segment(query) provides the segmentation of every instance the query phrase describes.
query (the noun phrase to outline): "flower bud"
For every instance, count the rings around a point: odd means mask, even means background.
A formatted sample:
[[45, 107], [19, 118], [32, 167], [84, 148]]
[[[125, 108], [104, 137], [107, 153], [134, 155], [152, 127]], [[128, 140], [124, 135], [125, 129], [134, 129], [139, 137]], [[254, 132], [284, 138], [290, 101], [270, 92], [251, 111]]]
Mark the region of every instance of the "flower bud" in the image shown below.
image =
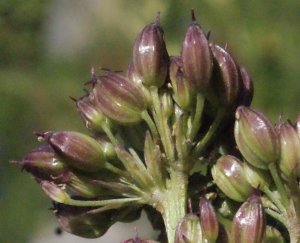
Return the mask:
[[162, 90], [162, 92], [160, 94], [160, 98], [162, 110], [164, 112], [164, 116], [167, 120], [172, 114], [173, 116], [174, 107], [173, 100], [169, 91], [167, 90]]
[[110, 227], [114, 223], [110, 220], [112, 212], [105, 212], [94, 214], [88, 212], [95, 208], [89, 207], [79, 207], [68, 205], [58, 203], [56, 204], [55, 213], [59, 223], [62, 228], [69, 233], [75, 235], [86, 238], [97, 238], [105, 234]]
[[65, 175], [66, 183], [66, 184], [70, 190], [71, 189], [76, 195], [81, 196], [85, 198], [94, 198], [98, 197], [103, 193], [103, 189], [98, 185], [94, 183], [91, 183], [91, 178], [89, 178], [85, 176], [75, 175], [74, 173], [70, 172]]
[[[174, 91], [173, 97], [174, 101], [179, 105], [181, 109], [186, 110], [188, 110], [192, 105], [192, 100], [194, 96], [194, 95], [191, 91], [191, 89], [188, 82], [185, 77], [182, 71], [182, 68], [178, 68], [176, 72], [173, 76], [170, 77], [172, 83], [173, 93]], [[171, 62], [171, 67], [176, 65]]]
[[278, 128], [279, 135], [281, 147], [281, 151], [280, 156], [278, 162], [279, 167], [283, 174], [287, 177], [294, 176], [299, 177], [300, 175], [300, 138], [299, 138], [296, 130], [290, 122], [286, 122], [279, 125]]
[[212, 175], [216, 184], [222, 191], [225, 194], [230, 198], [236, 201], [241, 202], [245, 201], [251, 194], [250, 186], [246, 179], [245, 173], [243, 169], [243, 165], [241, 161], [234, 157], [229, 155], [223, 155], [218, 159], [217, 163], [213, 166], [212, 171]]
[[265, 170], [262, 170], [245, 162], [244, 164], [243, 162], [244, 173], [245, 171], [246, 178], [249, 184], [254, 188], [259, 188], [263, 189], [266, 185], [268, 187], [271, 185], [272, 181], [269, 171]]
[[216, 242], [218, 236], [219, 228], [219, 223], [213, 206], [209, 200], [205, 197], [201, 197], [199, 205], [200, 211], [200, 219], [203, 237], [204, 237], [206, 243], [212, 243]]
[[76, 132], [66, 131], [64, 132], [55, 132], [57, 133], [49, 132], [45, 133], [42, 137], [58, 152], [58, 154], [63, 156], [66, 160], [69, 165], [82, 171], [89, 172], [94, 172], [98, 171], [106, 165], [105, 156], [101, 147], [94, 139], [86, 135]]
[[20, 161], [11, 161], [11, 162], [22, 166], [22, 169], [24, 169], [35, 177], [44, 180], [52, 181], [56, 177], [68, 171], [68, 167], [62, 159], [58, 156], [50, 145], [47, 145], [34, 149], [30, 152]]
[[242, 80], [241, 90], [239, 96], [238, 101], [238, 105], [250, 106], [251, 103], [253, 98], [254, 93], [254, 89], [252, 80], [248, 73], [244, 67], [240, 67], [240, 72]]
[[233, 105], [237, 101], [241, 87], [241, 82], [242, 82], [241, 78], [240, 69], [239, 67], [233, 58], [229, 53], [219, 46], [214, 45], [210, 48], [213, 54], [214, 62], [214, 66], [212, 78], [213, 91], [216, 95], [219, 102], [219, 105], [228, 107]]
[[112, 131], [114, 127], [114, 126], [113, 122], [103, 114], [100, 108], [96, 105], [93, 94], [90, 94], [76, 100], [76, 105], [81, 117], [83, 120], [87, 128], [100, 132], [103, 132], [103, 125], [104, 125], [108, 126]]
[[279, 231], [275, 228], [267, 225], [266, 228], [266, 241], [264, 242], [271, 243], [285, 243], [285, 242], [280, 232], [281, 231]]
[[232, 239], [232, 243], [260, 243], [265, 242], [266, 228], [266, 218], [263, 206], [260, 197], [253, 194], [246, 202], [244, 202], [236, 213], [232, 223], [231, 232]]
[[133, 47], [133, 64], [135, 68], [136, 72], [142, 81], [146, 86], [154, 86], [161, 87], [165, 82], [168, 73], [169, 65], [169, 57], [165, 43], [164, 38], [164, 33], [162, 28], [160, 25], [160, 14], [158, 12], [156, 22], [146, 26], [142, 31], [137, 37]]
[[268, 169], [269, 164], [277, 161], [280, 151], [280, 147], [279, 138], [274, 126], [272, 124], [264, 115], [256, 110], [243, 106], [239, 106], [236, 112], [236, 118], [234, 134], [239, 149], [245, 159], [251, 164], [256, 167], [263, 169]]
[[68, 195], [64, 189], [48, 181], [44, 180], [37, 180], [40, 186], [44, 191], [51, 199], [52, 200], [56, 202], [64, 203], [70, 199], [70, 196]]
[[192, 21], [189, 26], [186, 33], [182, 46], [182, 50], [181, 54], [183, 63], [183, 71], [192, 89], [196, 92], [202, 92], [206, 90], [210, 84], [213, 66], [213, 59], [207, 38], [201, 28], [196, 22], [193, 9], [192, 10]]
[[202, 232], [200, 223], [200, 219], [194, 214], [192, 213], [188, 213], [178, 224], [176, 228], [175, 237], [174, 243], [184, 243], [188, 242], [195, 243], [202, 243], [203, 241], [202, 236]]
[[142, 91], [133, 83], [128, 80], [124, 77], [116, 73], [112, 72], [108, 72], [108, 73], [98, 76], [98, 79], [93, 90], [93, 92], [95, 99], [97, 105], [106, 116], [119, 123], [126, 125], [131, 124], [135, 124], [141, 121], [141, 113], [147, 109], [147, 103]]

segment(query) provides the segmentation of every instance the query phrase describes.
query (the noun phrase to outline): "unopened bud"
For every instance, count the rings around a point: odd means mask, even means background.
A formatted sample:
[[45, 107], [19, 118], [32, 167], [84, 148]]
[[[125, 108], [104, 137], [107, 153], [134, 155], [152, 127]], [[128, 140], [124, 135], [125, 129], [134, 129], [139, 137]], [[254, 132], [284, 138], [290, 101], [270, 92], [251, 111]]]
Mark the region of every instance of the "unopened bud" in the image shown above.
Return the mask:
[[239, 106], [236, 112], [236, 118], [234, 135], [239, 149], [245, 159], [252, 165], [262, 169], [268, 169], [268, 165], [277, 161], [280, 151], [280, 147], [279, 138], [274, 126], [272, 124], [263, 114], [256, 110], [243, 106]]
[[184, 243], [188, 242], [195, 243], [202, 243], [203, 241], [202, 237], [202, 233], [199, 216], [198, 218], [194, 213], [188, 213], [179, 223], [176, 228], [175, 237], [174, 243]]
[[68, 171], [68, 167], [66, 163], [58, 156], [50, 145], [47, 145], [34, 149], [30, 152], [20, 161], [11, 161], [11, 162], [22, 166], [22, 168], [33, 175], [33, 176], [42, 180], [46, 180], [51, 181], [56, 177]]
[[196, 92], [205, 92], [209, 86], [212, 73], [213, 65], [213, 59], [212, 55], [207, 38], [199, 25], [195, 19], [194, 12], [192, 9], [192, 21], [189, 26], [186, 33], [182, 46], [182, 50], [181, 54], [183, 63], [183, 71], [192, 89]]
[[62, 228], [67, 232], [81, 237], [88, 238], [96, 238], [100, 237], [106, 233], [109, 228], [114, 222], [111, 221], [111, 216], [110, 214], [114, 211], [110, 212], [105, 212], [94, 214], [88, 212], [94, 208], [90, 207], [79, 207], [68, 205], [58, 203], [56, 204], [55, 213], [59, 223]]
[[205, 242], [210, 243], [215, 243], [217, 239], [219, 230], [219, 223], [213, 206], [209, 200], [205, 197], [201, 197], [199, 205], [200, 211], [200, 219], [202, 231], [203, 236], [205, 240]]
[[266, 218], [264, 208], [261, 201], [260, 197], [256, 195], [252, 195], [246, 202], [244, 202], [236, 213], [233, 220], [231, 229], [232, 243], [260, 243], [265, 242], [266, 228]]
[[254, 188], [259, 188], [263, 189], [266, 185], [268, 187], [271, 185], [272, 181], [271, 177], [268, 170], [262, 170], [246, 162], [244, 164], [243, 162], [244, 173], [245, 171], [246, 178], [249, 184]]
[[142, 91], [133, 83], [128, 80], [124, 77], [116, 73], [112, 72], [108, 72], [108, 73], [98, 76], [98, 79], [93, 91], [97, 105], [106, 116], [119, 123], [124, 125], [135, 124], [142, 120], [141, 115], [142, 112], [147, 109], [147, 102], [144, 96]]
[[108, 126], [111, 130], [115, 127], [112, 121], [103, 114], [101, 110], [97, 105], [95, 102], [93, 94], [90, 94], [78, 99], [77, 98], [76, 105], [83, 120], [87, 128], [92, 129], [99, 132], [103, 132], [103, 127], [104, 125]]
[[101, 147], [94, 139], [86, 135], [77, 132], [65, 131], [63, 132], [56, 132], [54, 133], [50, 132], [44, 133], [43, 137], [60, 155], [64, 157], [69, 165], [82, 171], [91, 172], [95, 172], [105, 167], [106, 163], [105, 156]]
[[293, 125], [288, 122], [284, 122], [286, 123], [279, 124], [278, 129], [280, 140], [281, 147], [281, 151], [280, 156], [278, 161], [279, 167], [283, 174], [287, 177], [293, 176], [298, 177], [300, 176], [300, 138], [299, 138], [296, 130]]
[[213, 166], [212, 171], [212, 175], [216, 184], [222, 191], [225, 194], [230, 198], [236, 201], [241, 202], [245, 201], [251, 194], [250, 187], [249, 183], [247, 182], [242, 162], [233, 156], [227, 155], [223, 155], [218, 159], [217, 163]]
[[214, 60], [214, 66], [212, 79], [213, 87], [213, 93], [214, 91], [219, 102], [219, 105], [228, 107], [234, 105], [238, 98], [241, 87], [241, 82], [242, 82], [241, 78], [240, 69], [236, 62], [230, 54], [225, 50], [219, 46], [213, 45], [211, 48], [213, 54]]
[[137, 37], [133, 47], [133, 63], [136, 72], [142, 81], [146, 86], [154, 86], [161, 87], [165, 82], [168, 73], [169, 65], [169, 57], [165, 43], [164, 38], [164, 33], [162, 28], [160, 24], [160, 13], [158, 13], [156, 22], [146, 26], [142, 31]]

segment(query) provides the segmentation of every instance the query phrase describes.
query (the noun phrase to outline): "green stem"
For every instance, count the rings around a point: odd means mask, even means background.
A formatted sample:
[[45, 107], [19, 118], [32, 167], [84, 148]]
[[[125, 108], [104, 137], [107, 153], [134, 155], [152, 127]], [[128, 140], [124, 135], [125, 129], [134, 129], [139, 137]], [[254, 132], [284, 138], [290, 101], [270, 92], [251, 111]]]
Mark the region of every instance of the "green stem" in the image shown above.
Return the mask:
[[275, 219], [280, 222], [284, 225], [286, 224], [285, 219], [286, 218], [281, 215], [277, 213], [271, 209], [269, 208], [265, 208], [265, 212], [271, 216]]
[[192, 125], [190, 133], [188, 137], [191, 141], [193, 141], [201, 125], [201, 119], [204, 106], [205, 97], [200, 93], [197, 94], [196, 110], [195, 115], [193, 119]]
[[288, 212], [289, 208], [289, 201], [285, 190], [281, 179], [278, 174], [277, 167], [276, 169], [276, 165], [273, 161], [273, 163], [269, 164], [269, 169], [271, 173], [273, 179], [275, 183], [277, 189], [279, 193], [281, 200], [282, 198], [282, 203], [284, 207]]
[[146, 123], [147, 123], [149, 127], [153, 137], [156, 138], [158, 137], [158, 134], [155, 124], [149, 115], [148, 111], [146, 110], [142, 112], [141, 116], [144, 121], [146, 121]]
[[169, 243], [173, 243], [174, 241], [176, 226], [185, 215], [187, 206], [187, 192], [188, 176], [184, 172], [176, 171], [172, 170], [170, 174], [170, 179], [167, 184], [167, 189], [160, 194], [161, 195], [157, 201], [158, 201], [156, 209], [161, 213], [165, 224], [168, 241]]
[[280, 200], [274, 195], [272, 191], [270, 191], [268, 187], [265, 186], [262, 190], [269, 198], [277, 207], [281, 212], [282, 214], [286, 216], [287, 214], [286, 208], [285, 208]]
[[170, 128], [168, 124], [168, 120], [164, 113], [162, 109], [161, 104], [158, 93], [158, 89], [156, 86], [152, 86], [151, 85], [150, 90], [152, 96], [153, 104], [153, 117], [163, 145], [166, 155], [171, 162], [174, 161], [174, 147], [171, 134]]

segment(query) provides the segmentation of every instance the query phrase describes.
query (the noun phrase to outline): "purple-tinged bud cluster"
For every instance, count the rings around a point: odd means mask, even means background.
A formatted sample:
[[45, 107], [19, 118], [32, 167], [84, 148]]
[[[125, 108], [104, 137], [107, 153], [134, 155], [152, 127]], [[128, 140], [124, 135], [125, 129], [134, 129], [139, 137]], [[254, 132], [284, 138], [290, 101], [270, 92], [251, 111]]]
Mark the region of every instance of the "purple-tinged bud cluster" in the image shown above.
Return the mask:
[[[62, 228], [71, 233], [86, 238], [101, 237], [115, 222], [132, 222], [140, 217], [141, 211], [145, 210], [154, 229], [163, 230], [160, 236], [161, 242], [178, 243], [195, 242], [199, 243], [260, 242], [273, 237], [282, 238], [274, 228], [266, 227], [266, 213], [286, 227], [288, 232], [297, 232], [291, 225], [284, 222], [292, 221], [300, 230], [300, 221], [297, 217], [300, 209], [299, 189], [300, 165], [300, 114], [295, 124], [281, 121], [275, 126], [260, 112], [249, 107], [253, 98], [253, 83], [245, 68], [240, 66], [227, 49], [211, 42], [199, 25], [192, 10], [192, 20], [183, 39], [181, 54], [169, 57], [159, 13], [155, 22], [148, 25], [139, 33], [133, 46], [132, 59], [125, 73], [106, 71], [96, 75], [92, 68], [92, 79], [84, 84], [92, 85], [83, 97], [74, 100], [82, 120], [92, 134], [88, 135], [72, 131], [36, 133], [38, 140], [47, 144], [31, 151], [20, 161], [12, 161], [34, 176], [39, 185], [54, 203], [55, 213]], [[142, 243], [155, 241], [141, 239], [137, 236], [124, 242]], [[231, 229], [221, 224], [222, 219], [233, 221]], [[199, 212], [192, 213], [191, 205], [199, 207]], [[187, 198], [191, 198], [187, 214]]]

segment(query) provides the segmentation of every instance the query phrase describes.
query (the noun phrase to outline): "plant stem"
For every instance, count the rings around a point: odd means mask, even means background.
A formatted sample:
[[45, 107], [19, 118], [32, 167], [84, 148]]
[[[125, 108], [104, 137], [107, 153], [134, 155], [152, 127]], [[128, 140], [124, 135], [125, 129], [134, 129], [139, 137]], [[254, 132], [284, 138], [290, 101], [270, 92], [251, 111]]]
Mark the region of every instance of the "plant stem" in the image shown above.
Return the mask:
[[185, 215], [187, 206], [187, 192], [188, 176], [185, 172], [177, 171], [172, 170], [170, 174], [170, 179], [167, 184], [167, 190], [164, 191], [161, 200], [159, 201], [160, 205], [157, 205], [157, 209], [162, 215], [165, 224], [168, 240], [169, 243], [173, 243], [174, 241], [176, 226]]

